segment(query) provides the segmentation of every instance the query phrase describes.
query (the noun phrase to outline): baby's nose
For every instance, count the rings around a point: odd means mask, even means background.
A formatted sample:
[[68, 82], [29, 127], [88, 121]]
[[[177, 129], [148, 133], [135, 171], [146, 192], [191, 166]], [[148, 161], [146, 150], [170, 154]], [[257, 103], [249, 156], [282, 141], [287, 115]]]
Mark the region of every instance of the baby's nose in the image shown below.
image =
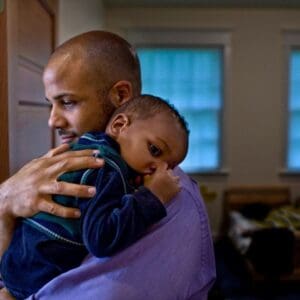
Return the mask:
[[155, 172], [156, 170], [161, 169], [159, 170], [164, 170], [168, 169], [168, 163], [164, 161], [159, 160], [154, 163], [152, 164], [151, 165], [149, 169], [151, 170], [151, 174]]

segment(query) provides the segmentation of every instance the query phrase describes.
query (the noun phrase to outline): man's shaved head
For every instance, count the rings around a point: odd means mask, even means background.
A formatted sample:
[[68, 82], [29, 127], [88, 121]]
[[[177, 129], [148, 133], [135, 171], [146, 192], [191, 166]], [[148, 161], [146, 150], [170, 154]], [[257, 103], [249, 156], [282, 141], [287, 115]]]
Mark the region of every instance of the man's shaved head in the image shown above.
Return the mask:
[[141, 81], [139, 60], [132, 46], [124, 39], [113, 33], [102, 31], [93, 31], [81, 34], [67, 41], [58, 47], [51, 56], [43, 74], [43, 81], [45, 88], [45, 95], [47, 100], [51, 105], [51, 111], [48, 123], [50, 127], [58, 131], [62, 142], [68, 142], [76, 140], [79, 136], [88, 131], [104, 130], [107, 123], [114, 110], [126, 101], [130, 101], [132, 97], [140, 95], [141, 89]]
[[141, 83], [140, 66], [138, 58], [132, 46], [125, 40], [119, 36], [113, 33], [104, 31], [91, 31], [74, 37], [64, 43], [57, 48], [50, 58], [48, 65], [50, 65], [58, 59], [64, 58], [66, 62], [75, 63], [78, 59], [85, 66], [92, 81], [99, 82], [99, 85], [107, 90], [113, 86], [117, 82], [123, 80], [129, 81], [132, 85], [133, 93], [134, 96], [139, 95], [141, 91]]

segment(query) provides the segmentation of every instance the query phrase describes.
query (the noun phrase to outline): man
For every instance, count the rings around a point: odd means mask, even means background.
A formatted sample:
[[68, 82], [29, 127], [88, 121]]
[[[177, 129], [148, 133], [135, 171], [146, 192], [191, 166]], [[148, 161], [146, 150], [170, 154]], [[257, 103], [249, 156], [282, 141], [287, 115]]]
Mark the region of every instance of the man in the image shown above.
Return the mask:
[[[61, 275], [50, 282], [29, 299], [76, 299], [145, 300], [205, 299], [215, 276], [214, 257], [206, 212], [197, 187], [180, 169], [176, 168], [174, 174], [180, 177], [181, 191], [167, 207], [167, 217], [150, 229], [147, 235], [130, 247], [111, 257], [100, 259], [88, 256], [81, 266]], [[71, 142], [87, 131], [103, 130], [109, 118], [116, 108], [140, 93], [141, 87], [139, 62], [133, 49], [126, 41], [114, 34], [101, 31], [94, 31], [77, 36], [60, 46], [51, 57], [45, 69], [43, 79], [45, 87], [46, 98], [52, 105], [49, 121], [49, 126], [57, 130], [63, 143]], [[40, 211], [44, 211], [65, 217], [78, 217], [78, 211], [68, 208], [64, 208], [52, 202], [51, 195], [55, 194], [91, 197], [96, 192], [93, 187], [79, 186], [56, 181], [57, 177], [65, 172], [85, 168], [101, 167], [104, 162], [95, 160], [92, 156], [92, 150], [73, 152], [66, 152], [68, 146], [64, 145], [52, 150], [45, 156], [31, 162], [0, 186], [0, 232], [13, 232], [17, 217], [28, 217]], [[8, 245], [8, 239], [1, 244]]]

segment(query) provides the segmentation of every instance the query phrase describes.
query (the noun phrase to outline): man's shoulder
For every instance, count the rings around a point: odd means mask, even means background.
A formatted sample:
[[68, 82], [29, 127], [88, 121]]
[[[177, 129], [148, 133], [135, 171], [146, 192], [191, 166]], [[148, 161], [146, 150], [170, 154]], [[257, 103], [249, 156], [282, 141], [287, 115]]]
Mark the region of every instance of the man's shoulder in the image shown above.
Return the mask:
[[177, 167], [174, 170], [174, 174], [179, 177], [180, 181], [181, 191], [177, 196], [176, 198], [181, 199], [190, 199], [194, 201], [196, 201], [197, 205], [203, 204], [203, 200], [201, 195], [200, 193], [199, 184], [192, 178], [187, 174], [181, 169], [181, 168]]
[[180, 181], [181, 185], [187, 188], [191, 188], [197, 186], [197, 182], [193, 179], [179, 167], [178, 166], [174, 168], [174, 174], [180, 178]]

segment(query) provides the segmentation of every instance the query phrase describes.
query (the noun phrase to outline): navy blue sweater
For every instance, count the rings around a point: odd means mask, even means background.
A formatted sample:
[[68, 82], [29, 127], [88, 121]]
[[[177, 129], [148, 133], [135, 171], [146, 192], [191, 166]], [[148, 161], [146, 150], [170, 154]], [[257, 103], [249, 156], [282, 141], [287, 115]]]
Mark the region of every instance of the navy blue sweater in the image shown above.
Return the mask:
[[59, 179], [63, 181], [92, 185], [96, 186], [97, 191], [95, 196], [90, 199], [83, 199], [67, 196], [61, 196], [57, 195], [52, 198], [57, 202], [67, 206], [80, 208], [82, 217], [78, 220], [61, 218], [45, 213], [40, 213], [31, 218], [21, 220], [15, 232], [11, 244], [1, 259], [1, 275], [8, 290], [18, 299], [24, 299], [36, 291], [53, 278], [66, 271], [79, 265], [88, 252], [98, 257], [109, 256], [128, 246], [141, 237], [148, 227], [158, 221], [166, 215], [166, 209], [151, 191], [142, 186], [136, 189], [129, 183], [134, 181], [136, 173], [128, 167], [119, 155], [119, 145], [112, 139], [104, 133], [88, 133], [81, 137], [78, 142], [72, 146], [72, 150], [92, 148], [100, 151], [99, 157], [105, 158], [105, 166], [98, 169], [88, 169], [63, 174]]

